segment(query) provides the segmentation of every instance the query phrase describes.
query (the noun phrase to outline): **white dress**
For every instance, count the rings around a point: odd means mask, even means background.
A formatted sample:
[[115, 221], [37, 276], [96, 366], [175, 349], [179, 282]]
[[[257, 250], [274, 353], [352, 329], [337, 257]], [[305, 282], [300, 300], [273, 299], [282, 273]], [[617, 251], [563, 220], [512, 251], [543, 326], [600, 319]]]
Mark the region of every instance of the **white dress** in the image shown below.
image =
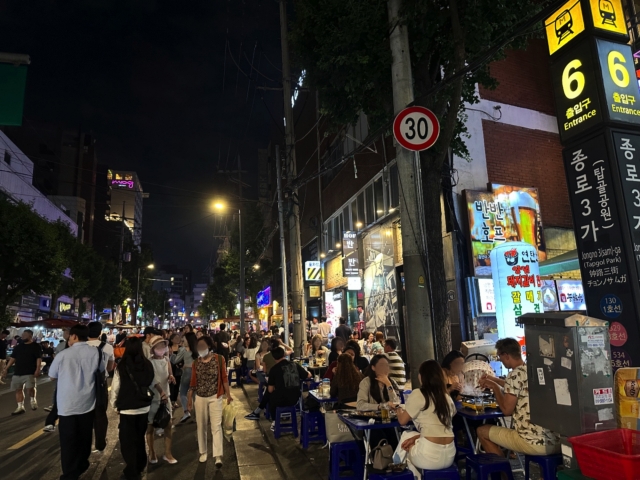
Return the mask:
[[[169, 387], [169, 382], [168, 359], [164, 358], [160, 359], [153, 358], [150, 360], [154, 369], [154, 383], [160, 385], [163, 391], [169, 396], [170, 392]], [[161, 404], [161, 399], [160, 394], [154, 387], [154, 395], [149, 412], [148, 419], [149, 424], [153, 424], [153, 419]], [[171, 409], [171, 405], [168, 400], [166, 406], [167, 406], [170, 414], [172, 413]]]

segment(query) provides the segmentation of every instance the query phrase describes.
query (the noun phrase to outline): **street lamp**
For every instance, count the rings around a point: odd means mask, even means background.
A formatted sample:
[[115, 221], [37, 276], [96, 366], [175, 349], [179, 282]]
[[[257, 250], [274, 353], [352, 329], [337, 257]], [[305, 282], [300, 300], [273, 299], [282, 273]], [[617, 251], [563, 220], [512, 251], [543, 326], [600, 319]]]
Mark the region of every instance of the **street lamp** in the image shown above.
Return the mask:
[[[245, 289], [244, 255], [242, 225], [241, 209], [238, 207], [239, 233], [239, 277], [240, 284], [239, 289], [239, 313], [240, 318], [239, 327], [241, 332], [244, 331], [244, 311]], [[214, 208], [218, 210], [225, 210], [227, 207], [223, 202], [214, 202]]]
[[[132, 313], [132, 325], [136, 325], [137, 317], [137, 311], [139, 307], [139, 289], [140, 277], [141, 267], [138, 267], [137, 274], [137, 278], [136, 299], [135, 308], [133, 312]], [[149, 264], [146, 268], [151, 270], [154, 269], [154, 264]]]

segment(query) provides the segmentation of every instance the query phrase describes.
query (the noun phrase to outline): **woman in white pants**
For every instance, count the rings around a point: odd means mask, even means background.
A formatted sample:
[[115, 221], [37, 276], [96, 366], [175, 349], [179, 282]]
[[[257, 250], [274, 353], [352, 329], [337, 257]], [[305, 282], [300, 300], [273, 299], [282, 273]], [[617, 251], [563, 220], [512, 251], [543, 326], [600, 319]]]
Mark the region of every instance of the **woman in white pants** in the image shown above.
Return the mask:
[[225, 397], [228, 405], [232, 400], [229, 388], [226, 363], [223, 357], [214, 353], [214, 345], [212, 339], [207, 336], [202, 336], [197, 343], [198, 359], [193, 362], [190, 388], [188, 394], [188, 410], [193, 410], [193, 393], [197, 395], [195, 402], [195, 411], [196, 415], [198, 443], [200, 456], [198, 460], [202, 463], [207, 462], [207, 423], [211, 424], [213, 454], [217, 469], [222, 467], [223, 444], [222, 415]]
[[394, 462], [401, 463], [406, 459], [408, 468], [412, 471], [416, 479], [422, 478], [422, 474], [417, 469], [438, 470], [447, 468], [452, 465], [455, 459], [456, 451], [452, 426], [452, 419], [456, 412], [456, 408], [447, 390], [446, 381], [442, 368], [434, 359], [421, 363], [419, 373], [421, 386], [409, 395], [404, 408], [400, 407], [396, 409], [398, 420], [401, 425], [407, 425], [412, 419], [418, 431], [404, 432], [394, 455]]

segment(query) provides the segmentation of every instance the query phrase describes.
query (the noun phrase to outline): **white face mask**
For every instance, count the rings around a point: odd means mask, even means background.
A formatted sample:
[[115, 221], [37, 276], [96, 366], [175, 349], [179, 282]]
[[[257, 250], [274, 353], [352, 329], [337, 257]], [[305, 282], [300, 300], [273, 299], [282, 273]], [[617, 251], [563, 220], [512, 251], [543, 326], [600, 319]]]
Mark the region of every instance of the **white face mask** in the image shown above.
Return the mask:
[[198, 350], [198, 353], [200, 357], [204, 357], [208, 355], [209, 351], [210, 350]]
[[163, 357], [166, 353], [167, 352], [167, 348], [163, 348], [161, 349], [155, 349], [154, 351], [155, 355], [159, 357]]

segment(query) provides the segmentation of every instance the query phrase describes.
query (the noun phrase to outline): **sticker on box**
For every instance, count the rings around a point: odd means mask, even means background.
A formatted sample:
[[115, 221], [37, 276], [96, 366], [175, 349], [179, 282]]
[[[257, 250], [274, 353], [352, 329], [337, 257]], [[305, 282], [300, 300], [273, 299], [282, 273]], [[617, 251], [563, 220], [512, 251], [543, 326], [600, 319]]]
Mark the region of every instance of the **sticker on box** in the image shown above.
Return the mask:
[[570, 370], [571, 370], [572, 366], [572, 362], [571, 359], [564, 357], [562, 357], [561, 360], [561, 366]]
[[613, 388], [602, 388], [600, 389], [593, 389], [594, 403], [596, 405], [601, 405], [614, 404], [613, 397]]
[[537, 368], [537, 372], [539, 383], [539, 385], [546, 385], [544, 373], [544, 369], [542, 368]]
[[595, 334], [591, 335], [587, 335], [587, 347], [590, 348], [604, 348], [605, 346], [605, 336], [602, 334]]
[[598, 420], [602, 422], [612, 420], [614, 419], [613, 408], [606, 408], [598, 410]]

